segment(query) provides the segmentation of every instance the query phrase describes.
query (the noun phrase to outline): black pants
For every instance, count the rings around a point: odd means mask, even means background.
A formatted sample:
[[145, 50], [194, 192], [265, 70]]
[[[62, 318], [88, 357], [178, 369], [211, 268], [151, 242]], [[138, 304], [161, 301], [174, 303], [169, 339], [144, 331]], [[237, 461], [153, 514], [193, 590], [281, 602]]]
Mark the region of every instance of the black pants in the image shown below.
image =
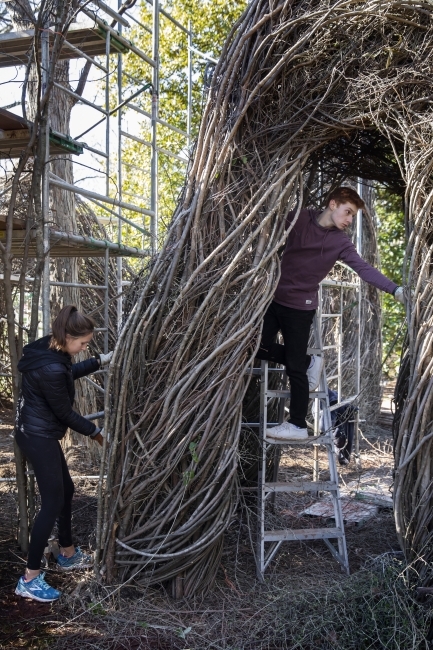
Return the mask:
[[65, 458], [59, 442], [55, 439], [33, 436], [17, 431], [15, 436], [18, 445], [25, 456], [32, 464], [41, 499], [41, 509], [35, 519], [32, 529], [28, 556], [27, 567], [33, 570], [40, 569], [43, 553], [56, 521], [58, 519], [58, 533], [60, 546], [65, 547], [72, 546], [71, 525], [71, 505], [74, 492], [74, 486], [66, 464]]
[[[262, 338], [257, 358], [274, 362], [285, 365], [290, 384], [291, 395], [290, 408], [290, 417], [289, 422], [302, 428], [306, 428], [306, 418], [309, 400], [309, 386], [306, 372], [311, 359], [307, 354], [308, 343], [311, 326], [316, 310], [304, 310], [292, 309], [272, 301], [264, 317]], [[275, 343], [276, 336], [280, 330], [283, 335], [284, 345]]]

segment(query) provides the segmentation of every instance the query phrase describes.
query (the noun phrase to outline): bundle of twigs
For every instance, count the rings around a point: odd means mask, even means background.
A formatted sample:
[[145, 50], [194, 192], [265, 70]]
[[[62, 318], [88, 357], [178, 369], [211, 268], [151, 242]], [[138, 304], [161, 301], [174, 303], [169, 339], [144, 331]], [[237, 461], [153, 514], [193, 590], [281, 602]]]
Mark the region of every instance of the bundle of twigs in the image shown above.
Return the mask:
[[[429, 104], [431, 73], [433, 67], [431, 5], [408, 1], [273, 2], [253, 0], [230, 34], [215, 71], [188, 179], [163, 247], [141, 282], [115, 352], [106, 406], [110, 442], [106, 447], [108, 477], [104, 494], [101, 490], [97, 537], [102, 551], [102, 569], [111, 581], [118, 569], [118, 577], [154, 582], [173, 580], [175, 593], [189, 595], [211, 585], [219, 561], [222, 535], [229, 523], [236, 503], [236, 471], [242, 400], [247, 384], [244, 372], [251, 366], [258, 343], [262, 317], [272, 295], [279, 272], [278, 249], [283, 241], [283, 221], [288, 209], [301, 205], [317, 180], [318, 169], [335, 169], [335, 149], [339, 154], [338, 165], [354, 178], [361, 165], [356, 135], [362, 133], [363, 142], [380, 142], [369, 165], [363, 167], [364, 178], [383, 178], [383, 169], [391, 169], [390, 182], [402, 176], [408, 188], [408, 222], [415, 224], [413, 243], [417, 264], [429, 272], [426, 238], [417, 239], [426, 227], [431, 188], [423, 186], [431, 164]], [[417, 338], [417, 320], [410, 332]], [[416, 319], [424, 318], [418, 305]], [[397, 496], [396, 509], [402, 508]]]
[[[407, 308], [408, 330], [403, 348], [401, 366], [395, 392], [396, 413], [393, 425], [396, 466], [394, 491], [395, 495], [397, 534], [409, 560], [415, 562], [422, 583], [431, 585], [432, 577], [431, 564], [433, 553], [433, 464], [432, 459], [433, 421], [433, 321], [432, 264], [433, 260], [432, 185], [432, 138], [426, 126], [417, 128], [417, 141], [413, 148], [418, 157], [411, 164], [410, 192], [408, 196], [408, 212], [413, 218], [408, 222], [409, 244], [406, 257], [408, 285], [408, 301]], [[423, 160], [426, 168], [421, 167]]]

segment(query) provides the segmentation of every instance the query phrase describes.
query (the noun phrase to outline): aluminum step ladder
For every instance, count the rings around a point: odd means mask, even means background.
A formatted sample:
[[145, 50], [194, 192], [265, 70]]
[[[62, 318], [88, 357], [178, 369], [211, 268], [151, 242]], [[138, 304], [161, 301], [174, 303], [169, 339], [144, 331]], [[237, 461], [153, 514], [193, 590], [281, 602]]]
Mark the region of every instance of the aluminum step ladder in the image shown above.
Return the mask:
[[[259, 430], [260, 450], [258, 481], [258, 522], [256, 556], [257, 572], [259, 580], [263, 581], [265, 571], [283, 542], [294, 541], [323, 540], [334, 558], [338, 561], [345, 572], [349, 575], [349, 566], [337, 471], [336, 456], [334, 449], [333, 433], [325, 367], [323, 366], [318, 389], [310, 394], [310, 398], [316, 400], [313, 405], [314, 421], [314, 436], [310, 436], [308, 440], [280, 442], [267, 438], [265, 429], [283, 423], [285, 402], [290, 396], [290, 390], [271, 390], [268, 386], [269, 372], [285, 372], [284, 369], [268, 369], [268, 361], [261, 361], [261, 369], [254, 369], [254, 374], [260, 374], [260, 421], [258, 425]], [[279, 530], [266, 530], [265, 525], [266, 506], [280, 492], [286, 493], [303, 492], [329, 492], [333, 503], [335, 526], [327, 528], [289, 529]], [[290, 446], [311, 446], [313, 451], [313, 481], [278, 482], [277, 478], [281, 445]], [[326, 447], [330, 478], [329, 482], [319, 480], [319, 446]], [[307, 350], [309, 354], [324, 355], [319, 324], [319, 319], [315, 317], [314, 328], [316, 348]], [[273, 482], [266, 481], [267, 454], [272, 446], [276, 453]], [[279, 399], [279, 422], [269, 423], [267, 419], [267, 408], [273, 399]], [[321, 425], [324, 433], [321, 434], [319, 421], [320, 411], [322, 415]], [[330, 540], [336, 540], [337, 548]]]

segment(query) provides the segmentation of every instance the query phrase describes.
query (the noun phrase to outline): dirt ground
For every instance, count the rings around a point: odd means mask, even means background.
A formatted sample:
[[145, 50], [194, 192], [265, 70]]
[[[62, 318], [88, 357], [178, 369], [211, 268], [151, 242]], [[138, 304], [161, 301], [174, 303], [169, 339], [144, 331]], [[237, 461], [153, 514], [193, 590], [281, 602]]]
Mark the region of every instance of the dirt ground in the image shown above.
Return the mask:
[[[2, 480], [0, 488], [0, 648], [93, 648], [97, 649], [174, 648], [236, 648], [227, 641], [229, 628], [244, 626], [246, 630], [267, 606], [275, 602], [287, 590], [326, 589], [328, 585], [343, 584], [347, 579], [322, 542], [284, 543], [267, 571], [264, 585], [257, 582], [251, 540], [254, 533], [253, 496], [244, 492], [244, 508], [240, 507], [226, 534], [223, 557], [213, 591], [199, 601], [174, 601], [161, 589], [139, 589], [133, 583], [114, 590], [95, 583], [92, 571], [71, 575], [59, 574], [51, 564], [48, 570], [49, 583], [63, 592], [60, 602], [49, 605], [23, 599], [14, 595], [15, 585], [25, 566], [25, 558], [16, 544], [17, 508], [15, 482]], [[365, 430], [361, 439], [360, 465], [352, 461], [349, 466], [340, 469], [343, 492], [357, 506], [360, 502], [354, 498], [356, 492], [378, 488], [388, 491], [391, 483], [392, 451], [390, 425], [390, 390], [384, 398], [381, 420], [373, 430]], [[374, 512], [346, 525], [346, 532], [351, 574], [356, 574], [373, 558], [386, 554], [399, 554], [391, 508], [372, 507]], [[73, 524], [77, 544], [88, 550], [94, 549], [94, 537], [96, 480], [77, 478], [73, 509]], [[302, 496], [278, 495], [274, 509], [270, 508], [268, 517], [270, 526], [301, 528], [320, 525], [317, 518], [303, 513], [317, 499], [303, 492]], [[0, 479], [13, 479], [12, 413], [4, 408], [0, 413]], [[280, 468], [281, 478], [305, 478], [311, 474], [312, 450], [298, 447], [283, 453]], [[77, 447], [67, 457], [73, 476], [94, 475], [97, 471], [84, 447]], [[257, 637], [254, 644], [241, 647], [282, 648]], [[321, 478], [326, 478], [326, 458], [321, 454]]]

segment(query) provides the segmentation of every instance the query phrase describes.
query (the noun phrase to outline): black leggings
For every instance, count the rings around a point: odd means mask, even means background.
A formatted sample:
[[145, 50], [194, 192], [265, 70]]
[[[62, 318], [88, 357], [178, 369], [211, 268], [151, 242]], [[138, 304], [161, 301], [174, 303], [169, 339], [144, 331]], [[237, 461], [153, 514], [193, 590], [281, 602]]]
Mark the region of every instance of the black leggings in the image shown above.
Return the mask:
[[74, 492], [74, 485], [68, 470], [63, 452], [59, 440], [28, 435], [18, 430], [15, 435], [17, 443], [25, 457], [32, 464], [41, 499], [41, 508], [34, 522], [32, 529], [28, 556], [27, 567], [32, 570], [40, 569], [43, 553], [56, 521], [58, 518], [58, 533], [60, 546], [65, 547], [72, 546], [71, 521], [71, 505]]
[[[306, 419], [309, 401], [309, 386], [307, 376], [307, 369], [311, 359], [307, 354], [309, 336], [315, 310], [301, 310], [290, 308], [272, 301], [264, 317], [261, 342], [257, 357], [259, 359], [267, 360], [286, 365], [286, 369], [290, 382], [291, 395], [290, 408], [290, 422], [299, 427], [306, 428]], [[275, 343], [276, 336], [281, 330], [285, 346]]]

